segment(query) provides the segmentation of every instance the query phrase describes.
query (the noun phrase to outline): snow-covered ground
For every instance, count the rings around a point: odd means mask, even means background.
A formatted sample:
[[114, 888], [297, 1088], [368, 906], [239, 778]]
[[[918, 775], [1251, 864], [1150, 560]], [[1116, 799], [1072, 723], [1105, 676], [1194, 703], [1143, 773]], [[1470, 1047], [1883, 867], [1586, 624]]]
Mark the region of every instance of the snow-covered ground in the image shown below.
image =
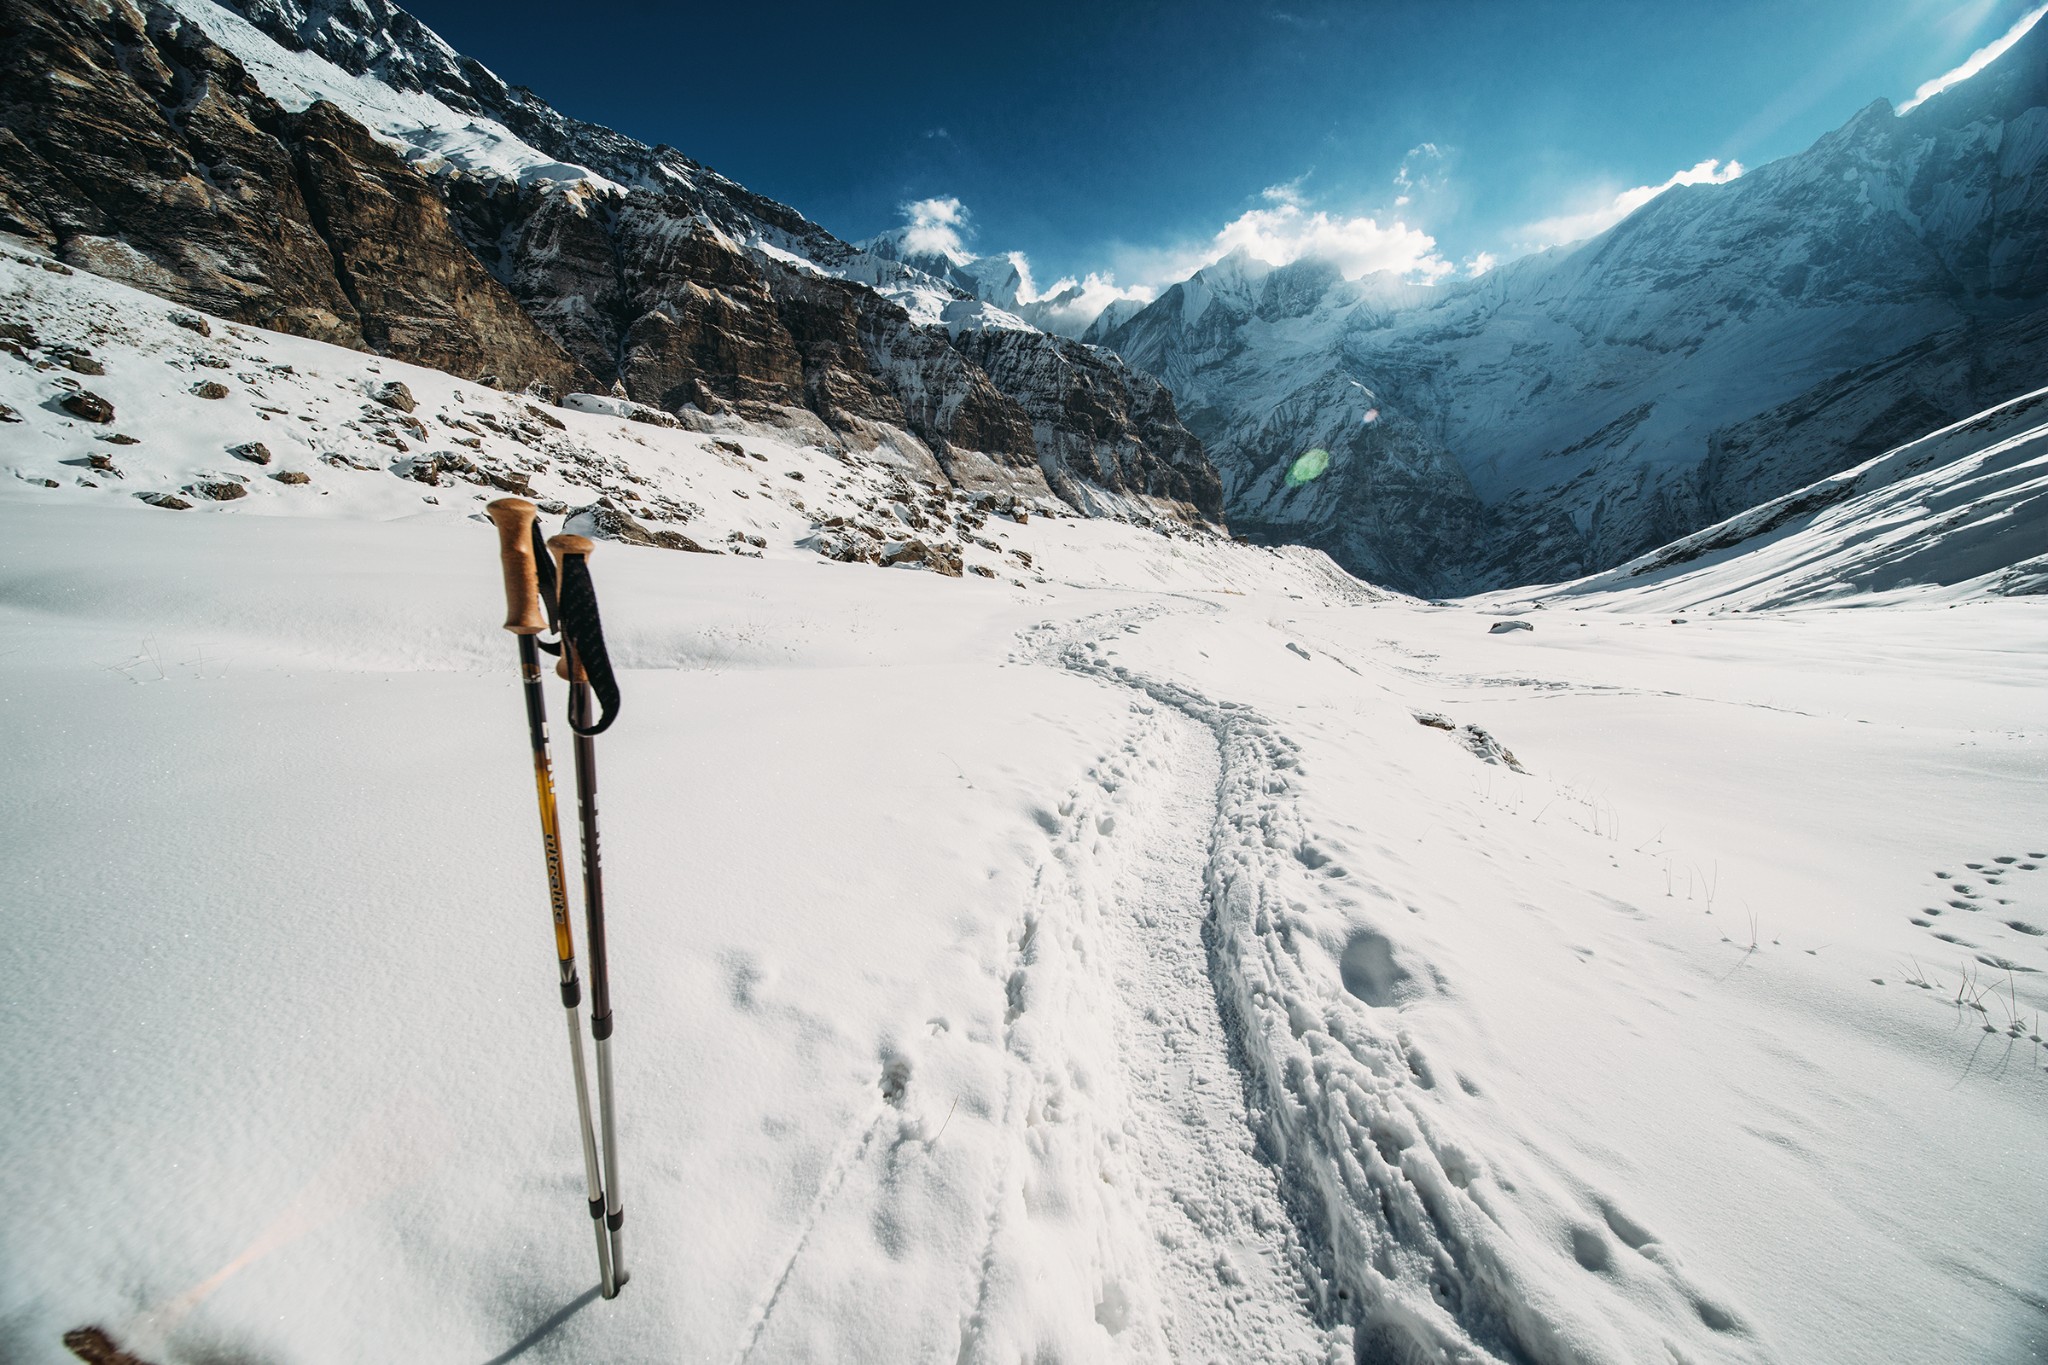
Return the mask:
[[[1432, 606], [1363, 589], [1321, 559], [1113, 523], [978, 509], [812, 432], [694, 431], [548, 408], [406, 366], [214, 321], [203, 338], [159, 301], [13, 253], [0, 263], [0, 318], [35, 334], [0, 366], [0, 683], [8, 714], [5, 1123], [0, 1132], [0, 1358], [57, 1365], [63, 1332], [94, 1324], [153, 1365], [229, 1361], [2029, 1361], [2048, 1355], [2048, 1051], [2048, 788], [2043, 599], [1896, 586], [1882, 608], [1676, 614], [1650, 588], [1553, 599], [1501, 634], [1498, 604]], [[626, 705], [600, 743], [631, 1285], [596, 1300], [520, 706], [490, 529], [473, 518], [493, 473], [567, 510], [604, 494], [652, 527], [745, 555], [603, 545], [593, 561]], [[993, 577], [831, 562], [809, 547], [889, 519], [902, 536], [947, 541]], [[67, 380], [113, 403], [106, 425], [64, 411]], [[406, 383], [424, 439], [375, 395]], [[261, 439], [268, 466], [226, 453]]]

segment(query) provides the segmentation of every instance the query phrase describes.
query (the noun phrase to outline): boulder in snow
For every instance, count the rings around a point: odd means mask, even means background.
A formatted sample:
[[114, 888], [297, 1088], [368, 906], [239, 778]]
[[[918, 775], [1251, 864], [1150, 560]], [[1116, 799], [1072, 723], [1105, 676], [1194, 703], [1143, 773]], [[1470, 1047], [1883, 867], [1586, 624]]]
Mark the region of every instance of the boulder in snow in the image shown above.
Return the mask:
[[564, 528], [573, 533], [630, 544], [699, 553], [717, 553], [676, 531], [650, 529], [602, 497], [598, 502], [570, 514]]
[[626, 398], [585, 393], [572, 393], [563, 398], [562, 406], [573, 411], [612, 416], [663, 427], [678, 428], [683, 424], [670, 413], [634, 402]]
[[1489, 629], [1489, 634], [1504, 634], [1516, 631], [1533, 631], [1533, 625], [1525, 620], [1517, 618], [1495, 622]]
[[64, 397], [59, 404], [65, 411], [84, 421], [95, 423], [112, 422], [114, 415], [113, 405], [107, 400], [89, 390], [79, 390]]

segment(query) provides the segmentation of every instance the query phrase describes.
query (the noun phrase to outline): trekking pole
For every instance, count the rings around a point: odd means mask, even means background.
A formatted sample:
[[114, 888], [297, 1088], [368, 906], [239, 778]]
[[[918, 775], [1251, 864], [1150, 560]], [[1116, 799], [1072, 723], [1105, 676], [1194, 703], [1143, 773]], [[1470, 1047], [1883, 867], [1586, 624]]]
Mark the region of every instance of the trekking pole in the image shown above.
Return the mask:
[[571, 1052], [589, 1211], [597, 1244], [601, 1291], [608, 1299], [618, 1293], [605, 1219], [605, 1201], [594, 1134], [579, 1016], [580, 993], [570, 924], [555, 792], [549, 756], [544, 697], [536, 636], [547, 627], [540, 587], [540, 561], [535, 552], [537, 507], [525, 499], [503, 498], [489, 504], [486, 510], [498, 530], [507, 602], [506, 629], [516, 635], [533, 761], [559, 968], [559, 985]]
[[[623, 1212], [619, 1176], [611, 1042], [613, 1032], [598, 825], [596, 764], [593, 737], [611, 724], [618, 707], [618, 688], [608, 660], [587, 561], [595, 545], [586, 537], [564, 534], [551, 538], [546, 546], [556, 556], [562, 650], [557, 672], [569, 682], [568, 721], [574, 735], [573, 752], [579, 813], [587, 935], [590, 955], [592, 1015], [591, 1032], [595, 1043], [610, 1252], [616, 1286], [623, 1286], [630, 1279], [623, 1262], [622, 1239]], [[602, 717], [592, 721], [593, 687], [602, 706]]]

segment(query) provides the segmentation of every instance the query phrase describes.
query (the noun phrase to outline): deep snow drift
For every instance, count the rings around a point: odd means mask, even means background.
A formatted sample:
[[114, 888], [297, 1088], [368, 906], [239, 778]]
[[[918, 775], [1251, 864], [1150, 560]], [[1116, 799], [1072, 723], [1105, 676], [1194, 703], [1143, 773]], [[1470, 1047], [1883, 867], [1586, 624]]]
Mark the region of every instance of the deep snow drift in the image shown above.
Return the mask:
[[[387, 361], [217, 322], [201, 337], [158, 300], [11, 256], [0, 264], [0, 320], [29, 327], [0, 358], [0, 611], [9, 727], [6, 1126], [0, 1133], [0, 1357], [57, 1365], [63, 1332], [94, 1323], [147, 1361], [1237, 1361], [2036, 1360], [2048, 1351], [2048, 1262], [2044, 1262], [2048, 859], [2042, 599], [1989, 597], [1982, 578], [1779, 609], [1678, 617], [1651, 586], [1553, 598], [1498, 635], [1498, 604], [1432, 606], [1367, 590], [1313, 555], [985, 507], [913, 486], [878, 453], [832, 452], [800, 432], [692, 431], [532, 404]], [[593, 561], [626, 703], [601, 752], [631, 1285], [596, 1301], [517, 690], [490, 529], [473, 518], [494, 474], [568, 511], [605, 496], [655, 530], [741, 555], [604, 545]], [[995, 575], [828, 561], [854, 535]], [[66, 381], [112, 402], [112, 423], [81, 421]], [[424, 438], [376, 398], [404, 382]]]

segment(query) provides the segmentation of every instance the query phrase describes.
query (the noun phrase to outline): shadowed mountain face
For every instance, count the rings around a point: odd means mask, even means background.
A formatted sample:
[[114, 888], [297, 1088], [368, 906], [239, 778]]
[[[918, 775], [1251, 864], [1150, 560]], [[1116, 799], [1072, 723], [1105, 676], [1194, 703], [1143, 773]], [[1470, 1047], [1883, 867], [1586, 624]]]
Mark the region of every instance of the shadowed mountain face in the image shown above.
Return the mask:
[[[834, 441], [886, 452], [924, 477], [1064, 498], [1078, 507], [1130, 516], [1221, 519], [1218, 479], [1199, 442], [1179, 422], [1170, 396], [1110, 354], [1028, 329], [981, 348], [969, 332], [919, 321], [870, 285], [879, 270], [956, 300], [960, 291], [895, 263], [872, 260], [804, 219], [681, 156], [566, 117], [455, 52], [405, 12], [383, 3], [271, 0], [84, 3], [80, 0], [14, 0], [0, 16], [0, 229], [34, 240], [72, 262], [228, 317], [371, 350], [510, 387], [616, 387], [640, 403], [783, 424], [820, 419]], [[976, 357], [1001, 352], [1000, 379]]]
[[[1315, 261], [1274, 268], [1241, 256], [1218, 261], [1129, 318], [1089, 334], [1166, 382], [1219, 466], [1232, 525], [1265, 538], [1318, 544], [1366, 577], [1432, 594], [1559, 578], [1606, 567], [2048, 379], [2048, 170], [2048, 26], [2041, 26], [1984, 72], [1901, 117], [1880, 101], [1807, 150], [1729, 184], [1672, 189], [1597, 239], [1516, 262], [1480, 279], [1430, 290], [1374, 277], [1349, 283]], [[1305, 485], [1287, 477], [1298, 456], [1318, 446], [1332, 455], [1327, 475]]]

